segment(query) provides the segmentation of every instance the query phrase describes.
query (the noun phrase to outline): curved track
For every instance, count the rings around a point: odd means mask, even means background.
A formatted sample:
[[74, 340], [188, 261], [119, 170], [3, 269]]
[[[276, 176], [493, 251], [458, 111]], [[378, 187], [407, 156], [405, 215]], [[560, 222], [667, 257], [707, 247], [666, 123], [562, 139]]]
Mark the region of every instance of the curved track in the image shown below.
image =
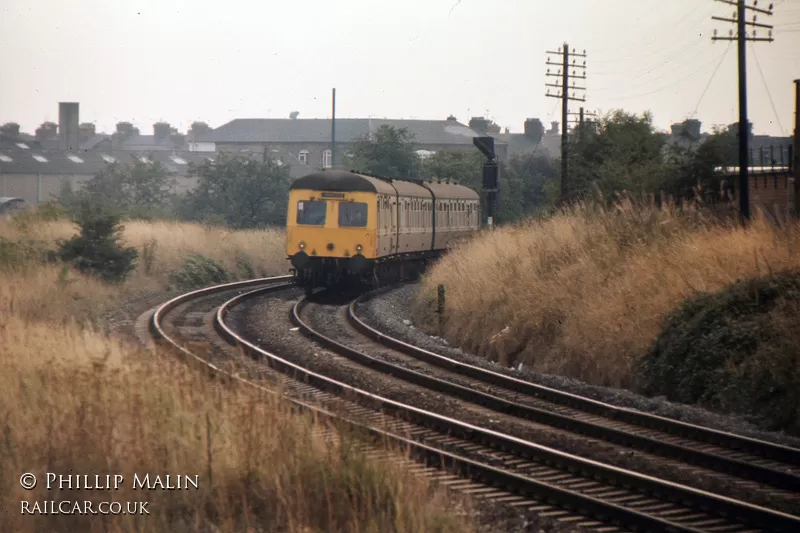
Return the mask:
[[[728, 521], [723, 517], [733, 517], [738, 521], [770, 531], [789, 531], [800, 527], [800, 518], [600, 463], [541, 446], [512, 436], [472, 425], [428, 411], [382, 398], [382, 407], [407, 420], [436, 430], [443, 435], [441, 442], [461, 452], [489, 457], [497, 464], [549, 485], [550, 489], [564, 489], [572, 494], [568, 497], [565, 492], [560, 496], [568, 499], [577, 493], [614, 507], [619, 519], [634, 524], [645, 516], [655, 521], [644, 527], [649, 530], [696, 531], [703, 530], [736, 531], [736, 524]], [[358, 358], [371, 367], [386, 367], [387, 363], [358, 352], [316, 331], [302, 319], [303, 308], [309, 303], [304, 297], [295, 306], [292, 313], [293, 322], [305, 333], [336, 353]], [[349, 387], [350, 391], [364, 398], [374, 398], [375, 395]], [[393, 365], [391, 369], [406, 378], [409, 374]], [[430, 435], [421, 429], [422, 438]], [[339, 381], [335, 387], [344, 386]]]
[[[685, 462], [793, 492], [800, 492], [800, 449], [728, 433], [610, 404], [536, 384], [466, 363], [420, 348], [387, 335], [370, 326], [358, 316], [356, 309], [368, 294], [351, 302], [347, 308], [347, 319], [356, 330], [372, 340], [429, 365], [468, 377], [467, 386], [455, 386], [447, 382], [435, 384], [441, 389], [451, 389], [453, 394], [522, 417], [578, 433]], [[384, 371], [405, 372], [406, 378], [431, 382], [428, 376], [416, 376], [399, 366], [383, 363]], [[514, 402], [503, 399], [510, 396], [517, 398]]]
[[[171, 349], [188, 364], [213, 379], [236, 383], [273, 395], [278, 394], [291, 403], [293, 410], [331, 421], [333, 425], [323, 425], [319, 433], [329, 440], [336, 441], [339, 437], [337, 429], [343, 423], [367, 437], [359, 447], [367, 456], [405, 465], [411, 473], [427, 477], [434, 483], [455, 492], [477, 497], [486, 501], [536, 513], [540, 523], [560, 523], [559, 531], [584, 531], [595, 526], [608, 533], [626, 530], [587, 518], [581, 513], [564, 511], [558, 506], [541, 503], [538, 499], [519, 495], [513, 488], [513, 479], [508, 486], [509, 490], [498, 489], [476, 480], [485, 465], [445, 453], [440, 449], [404, 439], [412, 425], [375, 410], [379, 403], [368, 408], [321, 390], [303, 370], [275, 356], [266, 359], [251, 351], [255, 359], [264, 360], [268, 365], [261, 365], [254, 380], [242, 376], [238, 369], [226, 371], [227, 360], [217, 366], [207, 354], [217, 334], [236, 345], [236, 335], [225, 322], [224, 318], [232, 308], [249, 298], [280, 294], [291, 286], [284, 276], [215, 286], [181, 295], [160, 306], [149, 316], [147, 324], [150, 335], [163, 345]], [[392, 442], [413, 456], [407, 460], [387, 445]], [[250, 292], [243, 291], [260, 285], [266, 286]], [[265, 386], [264, 380], [275, 381]]]
[[[362, 417], [361, 421], [348, 420], [375, 436], [401, 445], [432, 465], [445, 466], [475, 480], [517, 494], [513, 505], [537, 507], [535, 502], [546, 502], [603, 522], [646, 531], [800, 531], [800, 518], [574, 456], [498, 432], [479, 427], [376, 395], [314, 372], [261, 348], [239, 334], [224, 320], [230, 309], [244, 301], [277, 290], [272, 286], [235, 296], [217, 308], [214, 322], [216, 330], [229, 341], [243, 347], [251, 355], [265, 360], [271, 367], [300, 381], [359, 403], [362, 407], [349, 407], [349, 411]], [[166, 303], [153, 314], [151, 328], [155, 336], [172, 343], [191, 359], [216, 373], [218, 369], [171, 339], [162, 324], [164, 315], [193, 299], [228, 290], [276, 282], [286, 277], [260, 280], [206, 289], [178, 297]], [[317, 333], [300, 318], [306, 300], [302, 297], [294, 307], [292, 320], [306, 333], [337, 352], [348, 351], [347, 347]], [[330, 417], [331, 412], [290, 399], [294, 404]], [[379, 412], [387, 412], [405, 421], [389, 421]], [[492, 488], [474, 490], [478, 493], [491, 493]], [[510, 499], [497, 497], [497, 501]]]

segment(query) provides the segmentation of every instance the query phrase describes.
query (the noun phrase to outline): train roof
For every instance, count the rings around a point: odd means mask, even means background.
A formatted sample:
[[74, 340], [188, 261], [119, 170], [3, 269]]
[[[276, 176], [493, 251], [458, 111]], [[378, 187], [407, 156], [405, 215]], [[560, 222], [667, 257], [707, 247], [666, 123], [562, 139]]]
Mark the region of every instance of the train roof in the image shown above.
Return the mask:
[[478, 194], [471, 189], [462, 185], [442, 183], [433, 181], [388, 178], [360, 173], [356, 171], [325, 170], [298, 178], [291, 184], [290, 188], [295, 189], [346, 192], [369, 192], [384, 193], [391, 192], [391, 185], [407, 184], [422, 187], [426, 185], [435, 195], [463, 199], [479, 199]]
[[371, 179], [367, 176], [347, 171], [337, 170], [325, 170], [300, 177], [291, 184], [291, 189], [297, 189], [350, 192], [379, 192], [373, 179]]

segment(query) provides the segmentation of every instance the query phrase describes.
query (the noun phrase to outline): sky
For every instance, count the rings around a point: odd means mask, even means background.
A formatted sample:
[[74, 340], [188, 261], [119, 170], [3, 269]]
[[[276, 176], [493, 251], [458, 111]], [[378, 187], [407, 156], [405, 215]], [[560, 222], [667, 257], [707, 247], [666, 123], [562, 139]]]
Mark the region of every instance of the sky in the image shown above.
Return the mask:
[[[735, 8], [715, 0], [407, 0], [391, 2], [375, 0], [0, 0], [0, 123], [15, 121], [31, 134], [44, 120], [58, 121], [58, 101], [79, 101], [81, 122], [95, 122], [98, 131], [113, 132], [118, 121], [130, 121], [145, 134], [152, 134], [152, 123], [164, 120], [184, 132], [195, 119], [216, 127], [236, 118], [288, 118], [290, 112], [299, 110], [299, 118], [330, 118], [332, 87], [337, 89], [337, 118], [367, 118], [444, 119], [451, 114], [464, 124], [473, 116], [485, 116], [513, 132], [521, 132], [526, 117], [560, 121], [560, 100], [546, 97], [546, 84], [559, 81], [545, 76], [548, 52], [565, 44], [586, 54], [585, 104], [573, 102], [569, 111], [577, 112], [580, 105], [599, 114], [618, 108], [637, 113], [650, 111], [659, 130], [690, 117], [700, 119], [704, 130], [738, 121], [737, 53], [735, 43], [710, 41], [714, 29], [726, 36], [733, 24], [711, 20], [712, 15], [730, 18]], [[775, 0], [774, 16], [758, 15], [758, 22], [775, 25], [775, 41], [747, 45], [748, 105], [756, 134], [791, 135], [794, 125], [794, 79], [800, 78], [800, 0]]]

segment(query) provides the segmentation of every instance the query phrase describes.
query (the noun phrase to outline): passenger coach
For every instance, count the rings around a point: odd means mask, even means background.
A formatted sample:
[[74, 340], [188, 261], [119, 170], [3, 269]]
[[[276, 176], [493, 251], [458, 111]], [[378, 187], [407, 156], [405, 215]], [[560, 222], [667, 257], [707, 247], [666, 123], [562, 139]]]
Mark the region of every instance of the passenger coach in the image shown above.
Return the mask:
[[393, 179], [353, 172], [326, 170], [300, 178], [290, 186], [287, 226], [286, 250], [298, 281], [309, 290], [317, 286], [329, 286], [349, 282], [379, 283], [398, 280], [415, 271], [447, 249], [478, 231], [480, 223], [480, 209], [478, 193], [464, 186], [440, 182]]

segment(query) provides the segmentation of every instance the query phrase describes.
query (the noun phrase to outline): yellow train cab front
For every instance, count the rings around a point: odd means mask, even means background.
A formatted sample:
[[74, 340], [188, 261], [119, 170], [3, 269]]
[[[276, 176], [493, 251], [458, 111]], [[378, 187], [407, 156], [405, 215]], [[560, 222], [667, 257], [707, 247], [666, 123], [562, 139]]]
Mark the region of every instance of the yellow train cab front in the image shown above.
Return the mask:
[[297, 190], [291, 190], [287, 226], [287, 255], [292, 256], [301, 251], [311, 257], [334, 258], [349, 258], [358, 254], [368, 258], [375, 258], [375, 246], [377, 211], [377, 200], [375, 194]]

